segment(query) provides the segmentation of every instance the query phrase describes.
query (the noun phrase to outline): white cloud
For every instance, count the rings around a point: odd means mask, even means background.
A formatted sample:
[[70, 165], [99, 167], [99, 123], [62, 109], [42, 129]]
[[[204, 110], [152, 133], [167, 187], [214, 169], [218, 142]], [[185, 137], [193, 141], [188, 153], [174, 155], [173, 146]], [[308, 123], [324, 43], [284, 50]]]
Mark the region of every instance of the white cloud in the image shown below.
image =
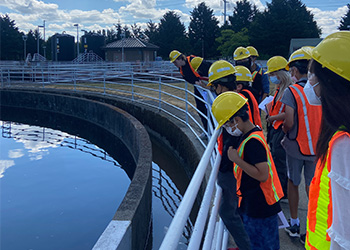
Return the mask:
[[0, 177], [1, 179], [4, 175], [5, 170], [15, 165], [15, 164], [13, 160], [0, 160]]
[[314, 14], [314, 18], [319, 26], [321, 27], [322, 31], [322, 37], [325, 37], [331, 33], [335, 32], [340, 24], [340, 21], [342, 17], [346, 14], [348, 9], [347, 6], [343, 6], [334, 11], [323, 11], [318, 8], [306, 8], [309, 10]]
[[11, 159], [17, 158], [21, 158], [24, 154], [22, 149], [12, 149], [14, 150], [9, 150], [8, 154], [9, 158], [13, 158]]

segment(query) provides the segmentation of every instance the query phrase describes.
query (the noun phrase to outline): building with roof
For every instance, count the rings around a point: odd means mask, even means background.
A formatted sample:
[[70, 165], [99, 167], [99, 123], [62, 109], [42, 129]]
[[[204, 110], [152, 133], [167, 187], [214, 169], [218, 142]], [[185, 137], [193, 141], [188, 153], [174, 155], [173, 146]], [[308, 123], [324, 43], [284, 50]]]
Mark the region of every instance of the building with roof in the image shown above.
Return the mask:
[[296, 50], [304, 46], [314, 46], [314, 47], [318, 45], [323, 39], [321, 38], [292, 38], [290, 42], [289, 55], [290, 55]]
[[105, 52], [105, 61], [127, 62], [138, 61], [143, 62], [154, 61], [156, 57], [156, 53], [159, 47], [155, 45], [141, 40], [137, 38], [123, 38], [125, 39], [118, 40], [114, 42], [110, 43], [103, 47], [103, 49]]

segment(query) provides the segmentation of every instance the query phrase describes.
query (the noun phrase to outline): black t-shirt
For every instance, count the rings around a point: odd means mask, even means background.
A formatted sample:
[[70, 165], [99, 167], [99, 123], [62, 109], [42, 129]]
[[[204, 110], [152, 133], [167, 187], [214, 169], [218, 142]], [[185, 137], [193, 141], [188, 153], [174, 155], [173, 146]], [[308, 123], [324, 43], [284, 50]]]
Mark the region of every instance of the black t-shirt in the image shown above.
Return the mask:
[[197, 71], [200, 76], [204, 77], [208, 77], [208, 75], [209, 69], [212, 64], [213, 63], [208, 62], [203, 60], [201, 64], [198, 68]]
[[[261, 188], [260, 187], [260, 181], [253, 178], [248, 175], [242, 170], [242, 178], [241, 183], [240, 190], [242, 194], [242, 200], [240, 208], [240, 211], [246, 214], [251, 217], [262, 218], [266, 218], [276, 214], [281, 211], [280, 206], [278, 202], [270, 206], [266, 203], [265, 197]], [[262, 143], [255, 138], [251, 138], [245, 145], [243, 156], [243, 160], [252, 165], [263, 162], [267, 162], [266, 150]], [[242, 141], [248, 137], [252, 132], [259, 131], [260, 129], [256, 127], [244, 135], [241, 140]]]
[[[183, 76], [184, 79], [191, 84], [195, 84], [196, 81], [199, 81], [199, 78], [194, 74], [188, 61], [186, 57], [185, 64], [185, 65], [181, 67]], [[190, 60], [191, 60], [195, 57], [191, 56]]]
[[227, 152], [230, 146], [231, 146], [236, 149], [238, 148], [239, 144], [240, 137], [232, 136], [231, 135], [227, 133], [226, 129], [224, 129], [222, 130], [223, 140], [223, 146], [222, 157], [219, 169], [220, 172], [233, 172], [233, 163], [228, 157]]
[[257, 72], [252, 84], [252, 88], [255, 90], [254, 93], [253, 93], [257, 100], [259, 100], [261, 95], [263, 94], [262, 76], [259, 72]]

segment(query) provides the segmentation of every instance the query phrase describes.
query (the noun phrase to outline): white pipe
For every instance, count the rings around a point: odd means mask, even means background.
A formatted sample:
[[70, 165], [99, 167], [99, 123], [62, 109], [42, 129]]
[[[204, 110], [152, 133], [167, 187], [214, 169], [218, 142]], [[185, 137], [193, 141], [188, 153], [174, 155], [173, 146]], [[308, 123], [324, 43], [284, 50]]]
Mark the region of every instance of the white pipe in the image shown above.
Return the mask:
[[218, 136], [220, 131], [221, 130], [216, 130], [213, 135], [209, 142], [201, 159], [194, 174], [177, 211], [172, 221], [165, 237], [160, 247], [160, 250], [166, 250], [177, 249], [179, 240], [183, 231], [184, 225], [185, 225], [192, 208], [193, 204], [195, 200], [208, 164]]
[[203, 245], [203, 250], [208, 250], [210, 249], [212, 244], [216, 221], [219, 208], [219, 204], [221, 199], [222, 191], [221, 187], [217, 185], [216, 186], [216, 192], [214, 201], [209, 221], [207, 230], [205, 236], [204, 244]]
[[219, 153], [216, 158], [214, 166], [212, 169], [211, 173], [203, 198], [200, 209], [198, 213], [197, 217], [191, 238], [187, 250], [193, 249], [195, 250], [199, 249], [201, 242], [204, 229], [206, 224], [208, 213], [210, 206], [212, 196], [214, 189], [215, 183], [217, 176], [218, 171], [221, 161], [221, 156]]

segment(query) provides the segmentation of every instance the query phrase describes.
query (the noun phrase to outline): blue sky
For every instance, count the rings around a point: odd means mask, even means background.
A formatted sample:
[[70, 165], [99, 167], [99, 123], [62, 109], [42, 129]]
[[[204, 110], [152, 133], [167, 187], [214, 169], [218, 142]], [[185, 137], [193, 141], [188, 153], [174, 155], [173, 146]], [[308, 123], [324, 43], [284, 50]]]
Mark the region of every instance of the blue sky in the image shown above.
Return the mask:
[[[9, 14], [10, 18], [14, 20], [19, 29], [25, 32], [36, 29], [38, 25], [42, 25], [44, 19], [46, 23], [46, 38], [57, 32], [61, 33], [64, 31], [69, 34], [76, 36], [76, 27], [72, 26], [77, 22], [79, 25], [79, 29], [92, 30], [97, 30], [110, 28], [120, 20], [122, 25], [126, 24], [129, 25], [136, 23], [144, 28], [149, 20], [158, 23], [161, 17], [169, 10], [173, 10], [181, 16], [181, 20], [187, 26], [190, 20], [190, 13], [199, 3], [204, 1], [214, 12], [220, 22], [223, 23], [223, 11], [224, 7], [223, 0], [45, 0], [41, 1], [37, 0], [0, 0], [0, 15]], [[348, 11], [346, 5], [350, 1], [342, 0], [303, 0], [303, 2], [314, 15], [315, 20], [322, 29], [322, 37], [336, 31], [342, 16]], [[262, 11], [271, 0], [266, 1], [262, 0], [248, 0], [256, 5]], [[227, 0], [227, 14], [231, 15], [234, 7], [237, 0]]]

